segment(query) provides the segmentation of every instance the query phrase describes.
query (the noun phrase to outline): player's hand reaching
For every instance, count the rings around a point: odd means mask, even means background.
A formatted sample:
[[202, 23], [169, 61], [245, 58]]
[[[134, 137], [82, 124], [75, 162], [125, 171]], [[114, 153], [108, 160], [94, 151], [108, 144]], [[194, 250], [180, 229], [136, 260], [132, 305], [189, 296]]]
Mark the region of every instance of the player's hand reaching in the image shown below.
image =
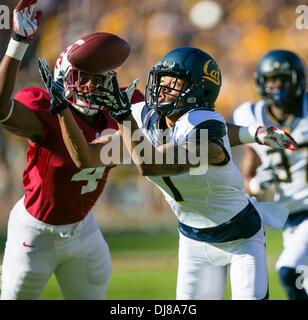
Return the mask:
[[10, 57], [18, 61], [22, 61], [24, 55], [28, 47], [31, 40], [38, 29], [40, 23], [42, 12], [40, 11], [35, 12], [35, 7], [37, 3], [37, 0], [21, 0], [16, 7], [13, 12], [13, 29], [10, 41], [7, 48], [5, 55]]
[[256, 141], [261, 145], [265, 145], [271, 147], [275, 149], [285, 149], [294, 150], [297, 148], [297, 144], [293, 137], [291, 135], [284, 131], [280, 129], [274, 127], [266, 126], [260, 126], [257, 130], [255, 136]]
[[49, 92], [51, 98], [50, 109], [50, 115], [54, 115], [62, 111], [71, 105], [66, 101], [66, 100], [64, 96], [64, 88], [63, 84], [60, 80], [56, 81], [54, 79], [46, 62], [44, 58], [40, 59], [39, 57], [38, 61], [39, 67], [39, 71], [41, 75], [41, 77], [46, 87]]
[[35, 12], [35, 7], [37, 3], [37, 0], [21, 0], [16, 7], [13, 12], [13, 27], [12, 38], [17, 41], [25, 43], [29, 43], [38, 29], [40, 23], [42, 12], [40, 11]]
[[134, 92], [140, 80], [141, 79], [136, 79], [126, 90], [122, 92], [119, 87], [118, 82], [116, 76], [111, 76], [112, 89], [112, 93], [105, 88], [101, 86], [96, 87], [101, 91], [100, 95], [91, 94], [89, 97], [93, 102], [99, 103], [109, 110], [110, 114], [118, 123], [122, 123], [131, 113], [131, 106], [130, 102]]

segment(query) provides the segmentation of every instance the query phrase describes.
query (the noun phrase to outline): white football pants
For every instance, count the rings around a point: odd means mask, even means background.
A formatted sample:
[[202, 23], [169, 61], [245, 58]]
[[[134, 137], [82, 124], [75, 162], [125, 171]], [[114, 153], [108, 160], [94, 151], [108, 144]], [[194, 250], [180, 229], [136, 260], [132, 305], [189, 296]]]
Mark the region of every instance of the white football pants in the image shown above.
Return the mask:
[[265, 299], [268, 288], [268, 277], [265, 244], [265, 234], [262, 226], [261, 229], [252, 237], [248, 239], [232, 241], [219, 244], [212, 244], [205, 242], [197, 241], [186, 237], [180, 233], [179, 248], [179, 260], [177, 284], [177, 300], [222, 300], [225, 290], [228, 267], [230, 268], [230, 279], [232, 295], [232, 300], [250, 300]]
[[22, 299], [39, 299], [45, 286], [54, 271], [64, 299], [105, 299], [112, 267], [109, 249], [99, 229], [91, 212], [80, 222], [68, 225], [57, 226], [46, 224], [36, 219], [27, 212], [22, 199], [16, 203], [10, 214], [8, 225], [8, 233], [2, 269], [1, 299], [9, 300]]

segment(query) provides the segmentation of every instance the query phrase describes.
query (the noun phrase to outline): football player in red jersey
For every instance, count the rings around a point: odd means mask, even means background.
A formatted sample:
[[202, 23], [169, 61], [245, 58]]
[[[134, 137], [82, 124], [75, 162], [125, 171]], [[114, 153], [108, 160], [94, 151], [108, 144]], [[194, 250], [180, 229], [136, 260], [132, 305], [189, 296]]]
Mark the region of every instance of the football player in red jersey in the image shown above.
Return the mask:
[[[23, 184], [25, 191], [25, 196], [17, 202], [9, 215], [8, 232], [2, 268], [2, 276], [1, 299], [39, 299], [42, 292], [50, 277], [54, 272], [61, 289], [64, 299], [105, 299], [107, 289], [112, 268], [109, 249], [90, 211], [103, 190], [111, 166], [80, 169], [73, 162], [65, 146], [62, 136], [58, 117], [50, 117], [50, 96], [47, 90], [34, 87], [27, 88], [20, 91], [12, 98], [17, 75], [22, 58], [40, 23], [41, 12], [35, 12], [36, 0], [21, 0], [13, 12], [13, 33], [5, 55], [0, 64], [0, 121], [2, 126], [14, 134], [27, 138], [29, 145], [27, 156], [28, 163], [23, 173]], [[100, 105], [86, 104], [87, 86], [103, 85], [107, 87], [111, 73], [95, 75], [83, 74], [83, 88], [74, 87], [78, 99], [70, 102], [72, 116], [88, 142], [101, 141], [98, 137], [105, 128], [117, 130], [118, 125]], [[65, 82], [64, 61], [68, 50], [59, 57], [55, 76], [61, 86], [61, 80]], [[143, 96], [134, 96], [135, 102], [142, 100]], [[65, 69], [69, 74], [80, 71]]]

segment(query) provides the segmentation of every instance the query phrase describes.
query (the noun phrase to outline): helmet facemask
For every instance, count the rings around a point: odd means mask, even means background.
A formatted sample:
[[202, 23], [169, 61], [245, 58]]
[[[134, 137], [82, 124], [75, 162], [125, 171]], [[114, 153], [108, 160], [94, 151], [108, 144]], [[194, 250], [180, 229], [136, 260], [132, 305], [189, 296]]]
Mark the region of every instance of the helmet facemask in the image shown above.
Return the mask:
[[[111, 90], [111, 76], [117, 74], [113, 71], [111, 71], [95, 75], [85, 73], [74, 67], [72, 65], [68, 60], [68, 54], [73, 46], [69, 46], [59, 57], [57, 60], [54, 71], [54, 80], [64, 86], [64, 94], [67, 101], [78, 111], [86, 115], [93, 115], [104, 108], [102, 102], [97, 102], [105, 99], [99, 99], [100, 96], [104, 95], [104, 92]], [[89, 80], [89, 78], [94, 79], [94, 84], [92, 80], [90, 85], [86, 78]], [[103, 88], [99, 90], [97, 87]]]
[[[297, 102], [298, 99], [302, 94], [299, 90], [297, 75], [296, 71], [287, 70], [283, 71], [267, 73], [258, 78], [259, 86], [261, 88], [261, 93], [264, 99], [267, 104], [276, 106], [276, 107], [286, 111], [292, 109]], [[280, 78], [281, 84], [278, 89], [276, 88], [271, 88], [271, 86], [266, 84], [267, 80], [271, 78]]]
[[[149, 74], [145, 92], [145, 98], [146, 104], [149, 109], [155, 109], [161, 115], [166, 116], [170, 115], [174, 113], [186, 112], [188, 108], [185, 104], [185, 100], [184, 98], [187, 91], [191, 82], [190, 77], [188, 73], [182, 72], [164, 71], [153, 68]], [[175, 77], [173, 83], [171, 87], [161, 84], [161, 78], [165, 76]], [[170, 96], [175, 98], [170, 102], [160, 103], [160, 98], [161, 94]], [[182, 84], [178, 85], [180, 79], [182, 80]], [[183, 106], [179, 106], [180, 103]]]
[[[262, 57], [258, 65], [257, 72], [255, 73], [256, 87], [257, 90], [267, 104], [275, 106], [289, 113], [293, 113], [299, 111], [299, 106], [306, 89], [306, 71], [305, 65], [301, 58], [299, 57], [293, 52], [286, 50], [272, 50]], [[266, 88], [265, 83], [270, 78], [274, 78], [273, 81], [278, 77], [282, 82], [278, 90], [276, 82], [276, 88], [273, 82], [273, 90]], [[268, 84], [267, 87], [271, 85], [272, 84]]]
[[[65, 96], [68, 102], [72, 104], [72, 106], [80, 112], [87, 115], [92, 115], [96, 113], [103, 108], [103, 105], [97, 103], [97, 98], [94, 102], [91, 97], [104, 93], [97, 91], [97, 86], [103, 86], [108, 92], [111, 87], [111, 76], [115, 74], [113, 71], [95, 75], [91, 75], [83, 72], [76, 68], [70, 67], [66, 72], [64, 76], [64, 90]], [[92, 78], [90, 83], [89, 78]]]

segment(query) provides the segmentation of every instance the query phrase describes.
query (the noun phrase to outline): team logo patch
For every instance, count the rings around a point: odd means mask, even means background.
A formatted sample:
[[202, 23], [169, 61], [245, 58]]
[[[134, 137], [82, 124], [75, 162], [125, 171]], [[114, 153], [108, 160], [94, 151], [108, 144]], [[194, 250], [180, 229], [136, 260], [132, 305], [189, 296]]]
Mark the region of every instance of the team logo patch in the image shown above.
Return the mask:
[[[205, 62], [204, 66], [203, 71], [205, 75], [201, 77], [207, 79], [217, 85], [219, 85], [221, 84], [220, 79], [220, 72], [217, 66], [213, 60], [209, 59], [209, 60]], [[213, 69], [209, 71], [209, 66], [210, 64], [214, 66], [214, 68]]]

